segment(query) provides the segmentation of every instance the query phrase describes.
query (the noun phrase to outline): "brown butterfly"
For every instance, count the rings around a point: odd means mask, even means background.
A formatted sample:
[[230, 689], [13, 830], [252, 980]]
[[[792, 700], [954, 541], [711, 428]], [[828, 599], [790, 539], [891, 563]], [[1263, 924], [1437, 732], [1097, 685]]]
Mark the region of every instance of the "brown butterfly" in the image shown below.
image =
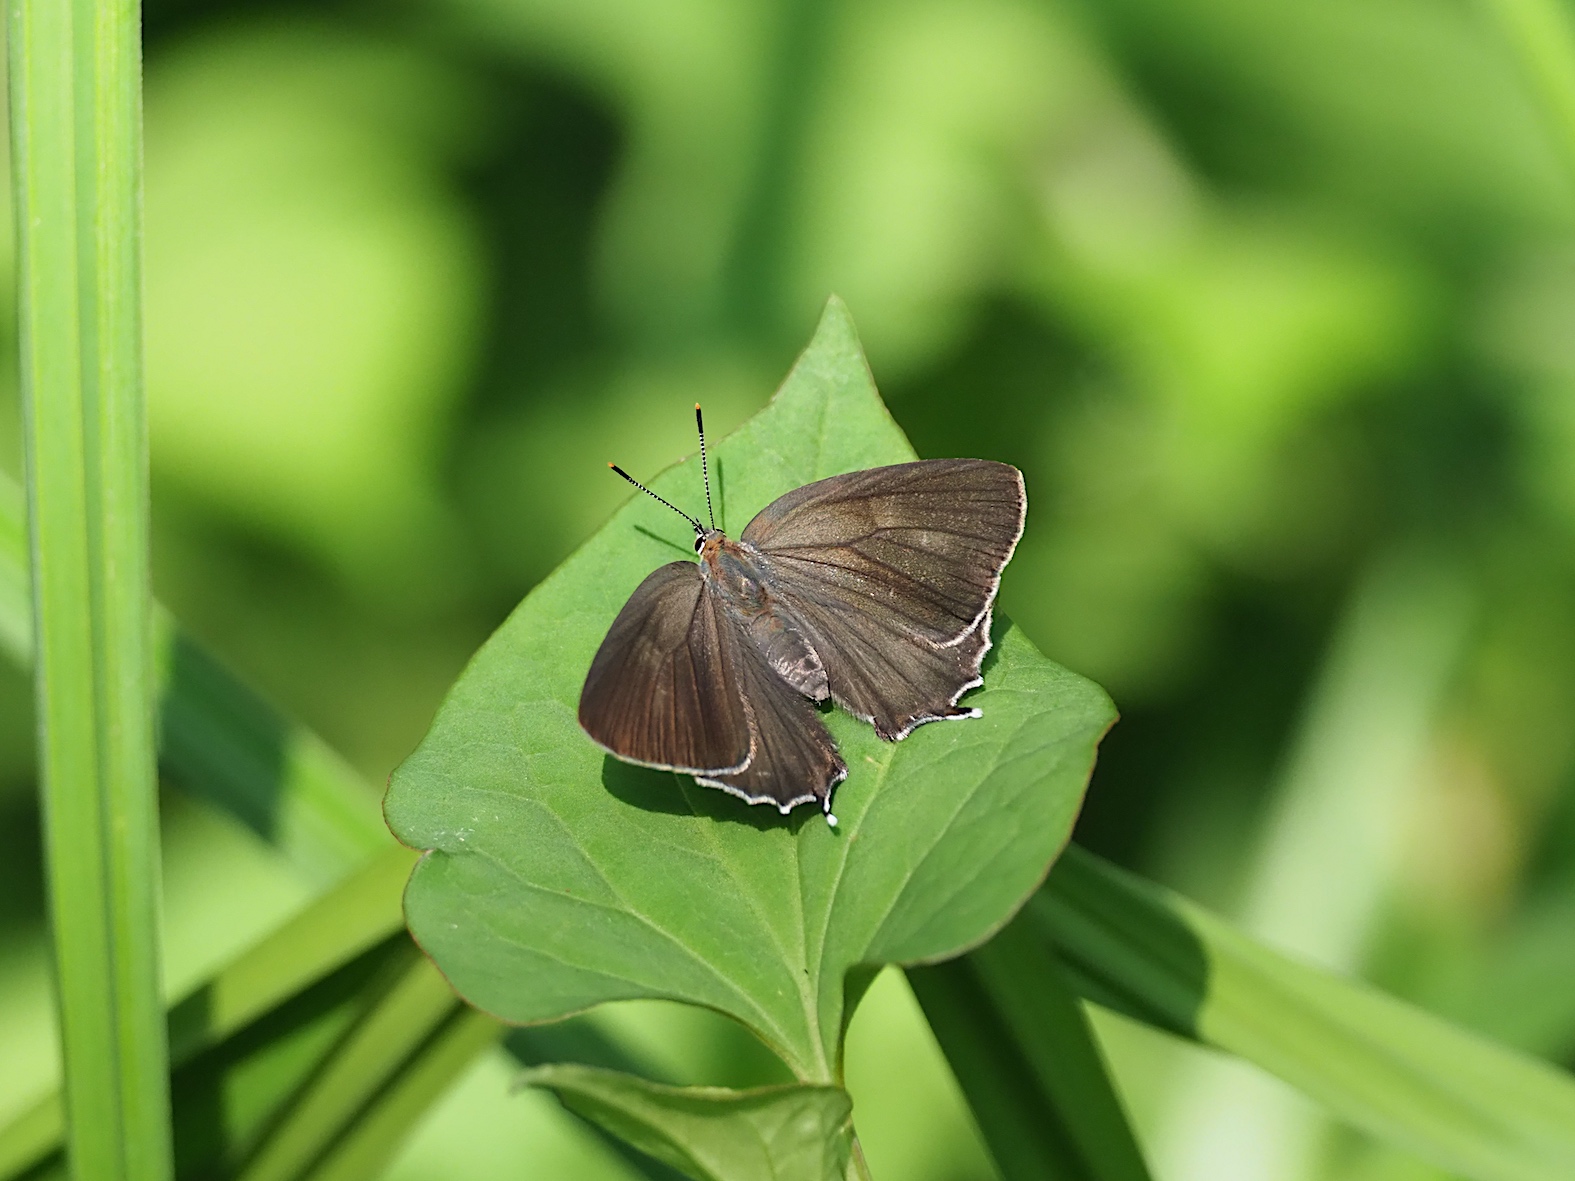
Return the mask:
[[579, 724], [596, 743], [623, 761], [688, 774], [752, 803], [774, 803], [784, 815], [797, 804], [818, 800], [832, 825], [831, 792], [848, 771], [813, 704], [829, 699], [872, 725], [883, 740], [899, 741], [927, 721], [980, 716], [956, 703], [980, 678], [1000, 576], [1023, 531], [1027, 503], [1021, 472], [1008, 464], [972, 459], [926, 460], [838, 475], [791, 490], [758, 513], [735, 542], [714, 526], [700, 410], [696, 407], [710, 528], [611, 465], [616, 473], [686, 518], [694, 528], [698, 563], [683, 560], [658, 568], [641, 583], [618, 615], [591, 664], [579, 703]]

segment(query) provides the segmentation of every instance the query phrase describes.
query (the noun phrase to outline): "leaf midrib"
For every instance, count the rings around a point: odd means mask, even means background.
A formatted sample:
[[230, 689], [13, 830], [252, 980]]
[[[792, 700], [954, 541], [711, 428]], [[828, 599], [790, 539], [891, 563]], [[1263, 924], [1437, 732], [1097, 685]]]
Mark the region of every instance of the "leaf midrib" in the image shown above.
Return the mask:
[[[795, 839], [794, 860], [799, 881], [800, 916], [804, 931], [806, 969], [812, 945], [815, 959], [812, 971], [806, 973], [800, 984], [800, 992], [823, 1077], [816, 1080], [835, 1084], [840, 1081], [832, 1076], [821, 1017], [821, 998], [825, 992], [825, 949], [854, 840], [862, 828], [874, 802], [883, 788], [896, 755], [894, 743], [879, 766], [865, 807], [842, 843], [835, 876], [828, 894], [819, 938], [811, 945], [809, 938], [803, 873], [799, 842]], [[812, 469], [817, 479], [825, 477], [825, 459], [831, 397], [829, 392], [820, 398], [819, 428], [816, 434], [815, 451]], [[843, 982], [837, 981], [834, 986], [840, 990]]]
[[[746, 880], [736, 872], [733, 862], [723, 852], [714, 826], [703, 822], [699, 828], [707, 834], [707, 841], [717, 849], [715, 857], [746, 898], [753, 914], [778, 952], [800, 996], [805, 1018], [805, 1032], [812, 1046], [818, 1046], [819, 1031], [812, 999], [806, 995], [802, 967], [807, 967], [807, 954], [803, 938], [806, 928], [803, 920], [802, 873], [797, 852], [797, 837], [794, 838], [791, 861], [799, 882], [799, 917], [798, 927], [801, 936], [797, 962], [778, 937], [776, 930], [760, 907], [758, 900]], [[703, 790], [698, 784], [692, 784], [681, 789], [693, 815], [704, 820], [695, 804], [696, 792]]]
[[[883, 788], [896, 755], [896, 749], [893, 743], [884, 761], [879, 766], [865, 807], [843, 841], [835, 875], [828, 893], [819, 937], [811, 944], [806, 922], [806, 961], [812, 948], [814, 955], [813, 970], [801, 991], [807, 1011], [813, 1014], [813, 1032], [817, 1056], [826, 1077], [815, 1081], [838, 1085], [838, 1080], [833, 1077], [828, 1059], [820, 1007], [825, 990], [825, 949], [848, 863], [851, 859], [854, 840], [862, 829], [875, 800]], [[795, 863], [799, 865], [801, 915], [805, 913], [802, 867], [795, 842]], [[811, 982], [814, 986], [813, 992], [808, 991]]]

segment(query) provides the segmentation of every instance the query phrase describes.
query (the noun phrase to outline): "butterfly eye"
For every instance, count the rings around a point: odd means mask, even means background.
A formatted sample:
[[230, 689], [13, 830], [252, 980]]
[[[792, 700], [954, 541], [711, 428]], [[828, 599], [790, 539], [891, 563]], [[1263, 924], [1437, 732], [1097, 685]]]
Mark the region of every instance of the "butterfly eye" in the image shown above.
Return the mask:
[[694, 545], [695, 552], [699, 554], [702, 550], [706, 541], [703, 536], [697, 534], [695, 538]]

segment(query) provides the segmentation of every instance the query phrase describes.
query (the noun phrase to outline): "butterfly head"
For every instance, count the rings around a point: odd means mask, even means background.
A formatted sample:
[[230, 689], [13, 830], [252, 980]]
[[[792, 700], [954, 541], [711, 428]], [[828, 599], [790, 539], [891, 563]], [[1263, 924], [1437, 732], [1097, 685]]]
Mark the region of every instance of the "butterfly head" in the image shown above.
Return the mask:
[[718, 529], [697, 529], [694, 544], [695, 553], [704, 560], [708, 560], [714, 556], [716, 552], [727, 540], [724, 533]]

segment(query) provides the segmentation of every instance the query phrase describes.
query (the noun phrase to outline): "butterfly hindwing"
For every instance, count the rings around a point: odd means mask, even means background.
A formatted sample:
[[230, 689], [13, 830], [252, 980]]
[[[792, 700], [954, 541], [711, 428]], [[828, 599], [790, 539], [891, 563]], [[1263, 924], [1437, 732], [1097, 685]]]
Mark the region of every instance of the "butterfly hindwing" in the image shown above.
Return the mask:
[[772, 669], [763, 656], [740, 635], [742, 684], [755, 740], [754, 756], [746, 769], [735, 774], [699, 777], [700, 782], [721, 788], [754, 803], [773, 803], [784, 813], [796, 804], [813, 801], [826, 809], [832, 788], [846, 777], [847, 771], [834, 742], [811, 703]]

